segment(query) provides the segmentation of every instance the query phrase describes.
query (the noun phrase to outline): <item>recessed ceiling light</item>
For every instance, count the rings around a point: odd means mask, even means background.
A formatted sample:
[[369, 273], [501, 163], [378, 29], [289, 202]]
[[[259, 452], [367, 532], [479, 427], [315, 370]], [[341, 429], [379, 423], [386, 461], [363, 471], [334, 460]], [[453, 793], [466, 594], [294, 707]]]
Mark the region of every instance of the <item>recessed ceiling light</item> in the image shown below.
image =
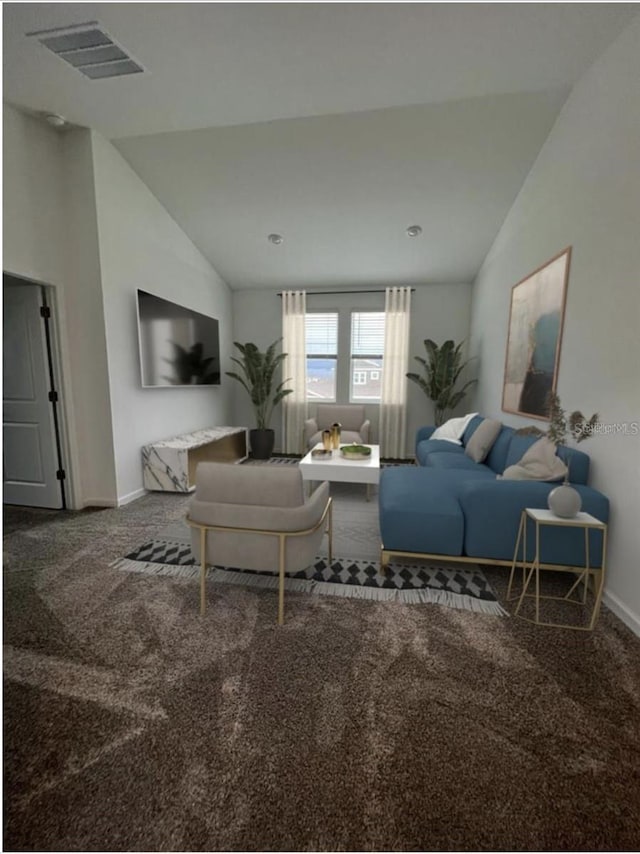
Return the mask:
[[66, 122], [65, 118], [58, 114], [50, 113], [45, 114], [45, 119], [51, 126], [59, 128], [65, 126]]
[[417, 225], [412, 225], [406, 229], [406, 234], [410, 237], [415, 237], [419, 236], [422, 232], [421, 226]]
[[276, 233], [272, 233], [267, 236], [268, 241], [273, 244], [278, 245], [283, 243], [283, 236]]

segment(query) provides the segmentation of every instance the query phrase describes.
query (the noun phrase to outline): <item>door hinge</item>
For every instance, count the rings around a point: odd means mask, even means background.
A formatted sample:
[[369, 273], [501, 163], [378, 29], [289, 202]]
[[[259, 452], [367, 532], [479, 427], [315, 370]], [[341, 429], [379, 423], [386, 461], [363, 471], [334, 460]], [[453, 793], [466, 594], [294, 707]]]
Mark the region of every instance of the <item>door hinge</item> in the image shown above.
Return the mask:
[[51, 317], [51, 311], [49, 306], [41, 306], [40, 309], [40, 313], [41, 317], [48, 319], [52, 318]]
[[56, 473], [56, 478], [61, 481], [64, 481], [66, 478], [66, 474], [65, 470], [61, 469], [59, 469]]
[[53, 403], [57, 403], [59, 399], [57, 391], [53, 390], [50, 390], [48, 394], [48, 400]]

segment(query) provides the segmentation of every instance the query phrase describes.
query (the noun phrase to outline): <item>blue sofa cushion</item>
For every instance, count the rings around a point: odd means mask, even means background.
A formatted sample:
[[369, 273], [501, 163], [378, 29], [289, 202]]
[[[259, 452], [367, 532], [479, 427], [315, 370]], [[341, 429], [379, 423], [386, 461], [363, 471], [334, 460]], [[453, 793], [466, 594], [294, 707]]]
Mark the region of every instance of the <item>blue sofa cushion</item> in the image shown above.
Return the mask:
[[506, 466], [507, 455], [512, 437], [514, 433], [513, 428], [503, 426], [486, 459], [485, 462], [494, 472], [502, 474]]
[[584, 485], [588, 484], [590, 465], [590, 457], [582, 451], [564, 446], [560, 446], [557, 451], [558, 456], [567, 464], [569, 470], [568, 477], [572, 484], [580, 484]]
[[452, 488], [453, 475], [460, 474], [468, 479], [468, 472], [439, 472], [421, 468], [398, 467], [386, 469], [381, 472], [379, 498], [380, 528], [383, 548], [391, 550], [458, 556], [462, 554], [464, 529], [464, 522], [461, 508]]
[[436, 428], [434, 425], [427, 425], [418, 429], [415, 440], [416, 446], [422, 441], [430, 438], [433, 433], [435, 432]]
[[487, 466], [483, 464], [475, 462], [465, 454], [455, 454], [434, 452], [429, 454], [426, 461], [426, 468], [443, 469], [456, 469], [465, 470], [472, 475], [480, 475], [496, 480], [496, 473]]
[[[477, 480], [469, 482], [457, 491], [465, 522], [464, 553], [473, 557], [512, 561], [522, 509], [527, 507], [547, 509], [547, 496], [558, 484], [536, 481], [498, 481]], [[541, 530], [541, 562], [546, 563], [581, 566], [585, 565], [585, 537], [583, 528], [573, 530], [567, 527], [555, 527], [543, 526]], [[589, 487], [580, 485], [576, 487], [581, 496], [584, 510], [605, 523], [609, 521], [609, 501], [603, 494]], [[590, 564], [595, 567], [601, 565], [602, 538], [600, 532], [590, 531]], [[527, 538], [527, 560], [533, 559], [535, 546], [533, 521], [528, 525]]]
[[418, 442], [416, 449], [416, 456], [421, 466], [426, 464], [427, 458], [431, 453], [438, 452], [464, 455], [464, 448], [460, 445], [455, 444], [444, 440], [438, 440], [429, 439]]
[[506, 468], [519, 462], [532, 445], [540, 439], [540, 436], [528, 435], [518, 435], [514, 433], [509, 446], [506, 459], [505, 468]]

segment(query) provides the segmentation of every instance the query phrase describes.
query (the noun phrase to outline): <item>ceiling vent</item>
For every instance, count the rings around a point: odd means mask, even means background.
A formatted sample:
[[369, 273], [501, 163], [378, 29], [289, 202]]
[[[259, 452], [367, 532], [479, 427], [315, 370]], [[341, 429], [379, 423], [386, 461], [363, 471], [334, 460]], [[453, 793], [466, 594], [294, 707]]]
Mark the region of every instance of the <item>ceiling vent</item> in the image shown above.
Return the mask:
[[96, 21], [66, 27], [27, 33], [27, 37], [34, 37], [50, 51], [90, 79], [101, 79], [144, 72], [144, 68], [130, 57], [122, 47], [100, 27]]

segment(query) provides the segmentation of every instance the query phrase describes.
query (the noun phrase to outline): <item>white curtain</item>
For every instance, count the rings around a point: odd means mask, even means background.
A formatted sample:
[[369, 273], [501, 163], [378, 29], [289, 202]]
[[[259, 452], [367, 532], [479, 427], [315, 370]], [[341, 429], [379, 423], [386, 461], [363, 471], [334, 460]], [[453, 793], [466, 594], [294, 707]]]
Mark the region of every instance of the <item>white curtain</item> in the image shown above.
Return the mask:
[[407, 383], [406, 374], [408, 369], [411, 288], [387, 288], [385, 300], [385, 332], [379, 431], [381, 455], [390, 458], [406, 458], [406, 427]]
[[306, 362], [305, 329], [306, 297], [304, 291], [283, 291], [282, 296], [282, 320], [283, 336], [282, 349], [287, 355], [283, 362], [283, 379], [288, 379], [287, 388], [293, 389], [293, 393], [283, 397], [284, 453], [298, 453], [302, 452], [304, 423], [307, 416], [306, 387]]

